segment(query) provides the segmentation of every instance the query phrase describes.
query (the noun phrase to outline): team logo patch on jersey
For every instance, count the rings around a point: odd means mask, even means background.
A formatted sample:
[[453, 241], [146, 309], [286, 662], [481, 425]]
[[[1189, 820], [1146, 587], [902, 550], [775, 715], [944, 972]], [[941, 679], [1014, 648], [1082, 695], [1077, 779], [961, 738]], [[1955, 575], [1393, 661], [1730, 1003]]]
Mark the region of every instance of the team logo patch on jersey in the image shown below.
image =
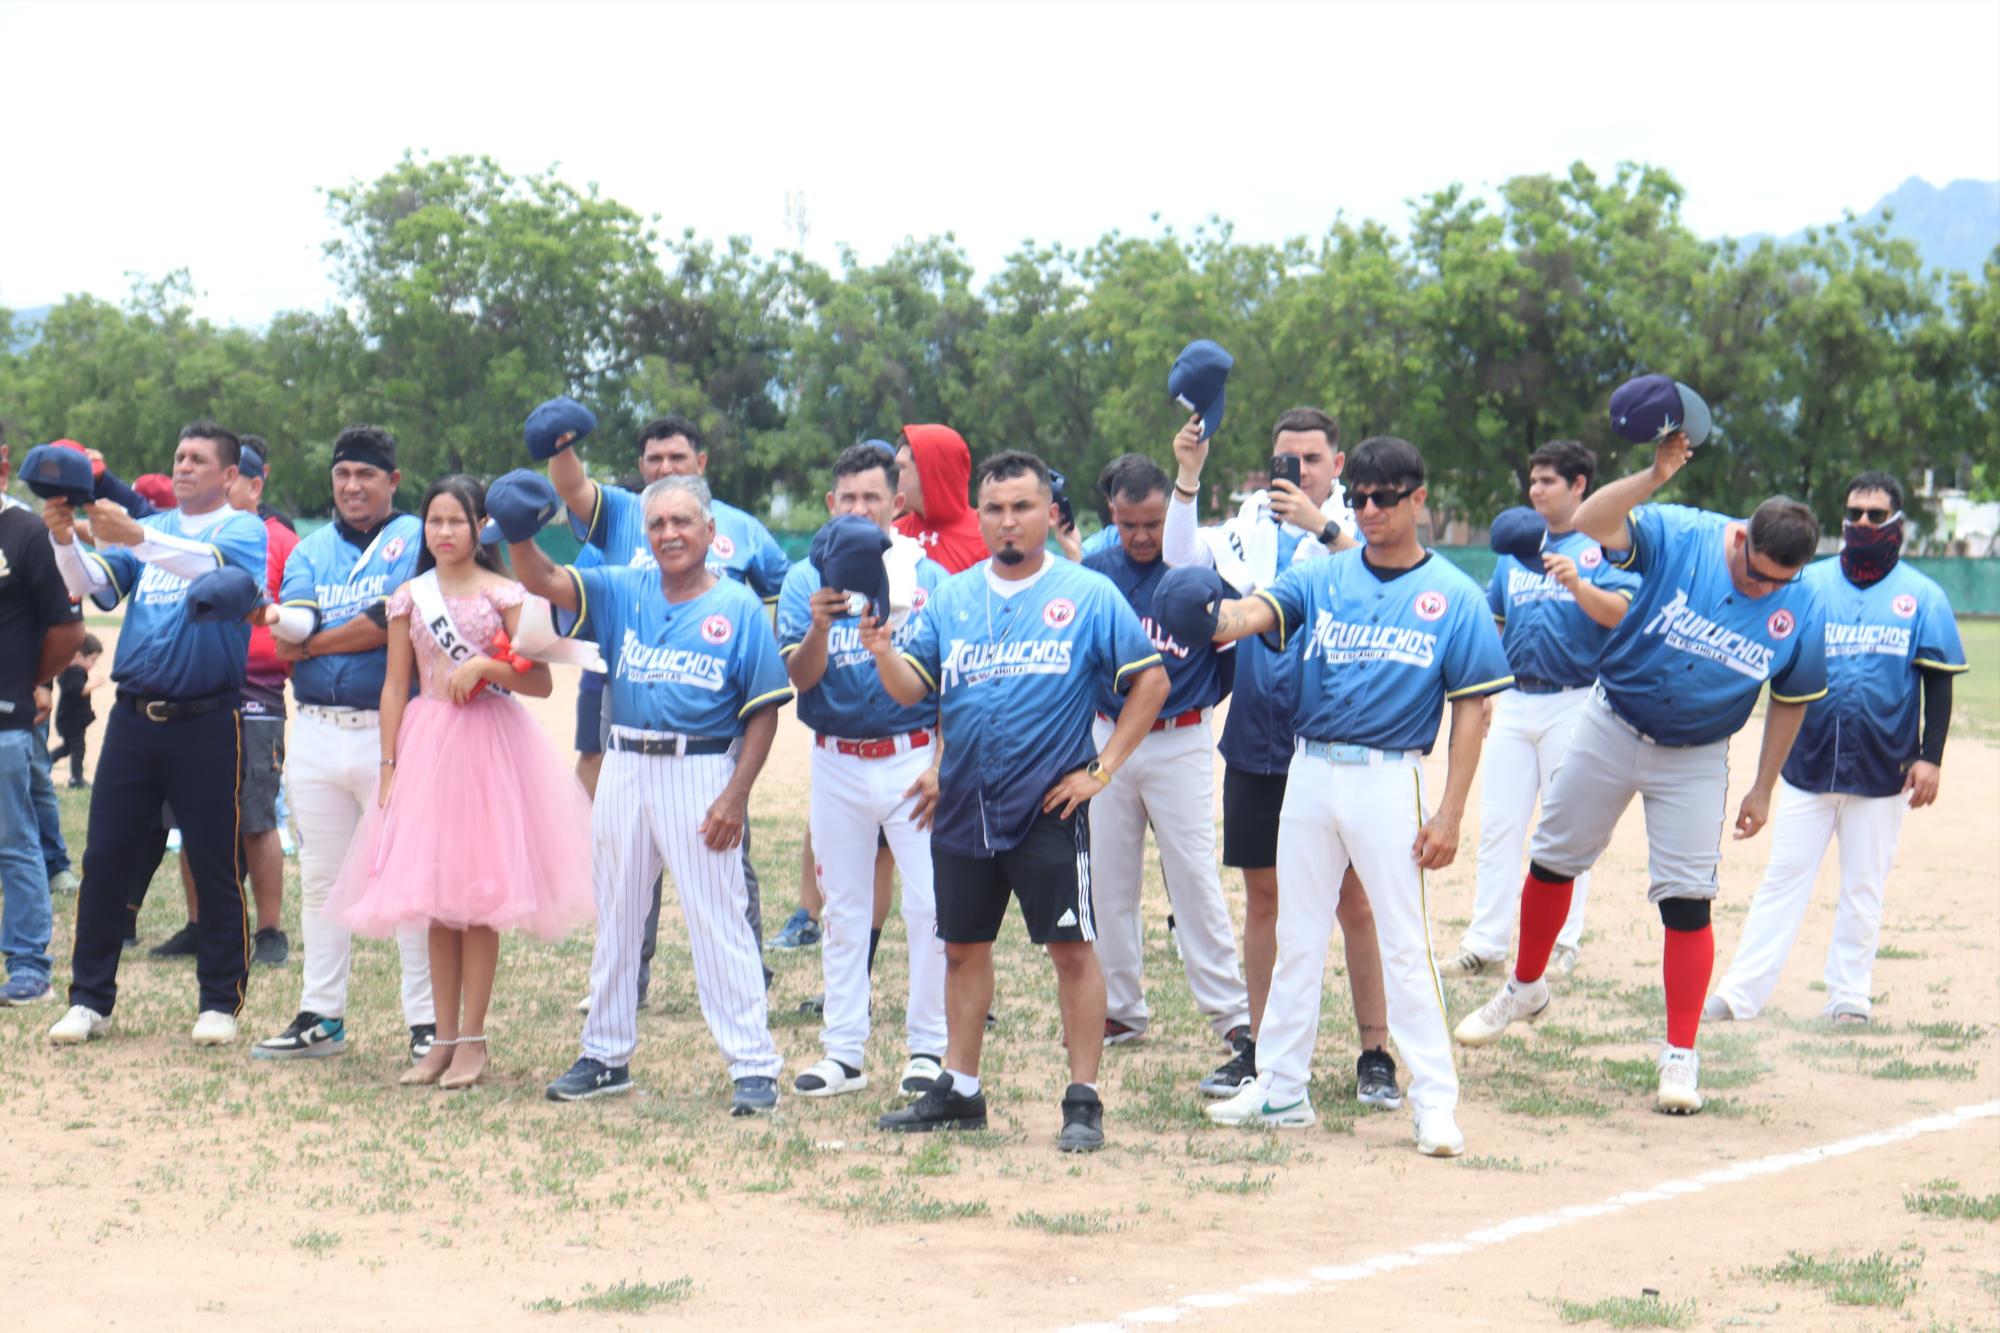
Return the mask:
[[733, 557], [736, 548], [732, 540], [725, 534], [717, 533], [712, 542], [712, 548], [717, 556], [725, 560]]
[[1892, 602], [1892, 608], [1895, 614], [1900, 617], [1907, 618], [1914, 616], [1917, 609], [1917, 602], [1913, 595], [1907, 594], [1902, 594], [1895, 597]]
[[1795, 619], [1788, 610], [1781, 609], [1772, 613], [1767, 622], [1767, 629], [1773, 638], [1781, 640], [1788, 638], [1795, 628]]
[[911, 607], [912, 611], [920, 610], [928, 603], [928, 590], [920, 586], [913, 592]]
[[381, 558], [386, 562], [395, 562], [406, 548], [405, 540], [399, 536], [392, 538], [386, 543], [381, 552]]
[[1043, 609], [1043, 619], [1048, 628], [1061, 629], [1073, 621], [1076, 611], [1074, 603], [1068, 598], [1054, 598]]
[[725, 615], [717, 614], [704, 619], [700, 631], [705, 641], [711, 644], [720, 645], [729, 641], [733, 633], [733, 625]]
[[1577, 563], [1584, 569], [1594, 569], [1601, 565], [1603, 561], [1602, 547], [1593, 545], [1585, 548], [1579, 554]]
[[1426, 621], [1435, 621], [1441, 618], [1447, 609], [1448, 603], [1445, 595], [1435, 590], [1425, 590], [1415, 600], [1412, 608], [1418, 617]]

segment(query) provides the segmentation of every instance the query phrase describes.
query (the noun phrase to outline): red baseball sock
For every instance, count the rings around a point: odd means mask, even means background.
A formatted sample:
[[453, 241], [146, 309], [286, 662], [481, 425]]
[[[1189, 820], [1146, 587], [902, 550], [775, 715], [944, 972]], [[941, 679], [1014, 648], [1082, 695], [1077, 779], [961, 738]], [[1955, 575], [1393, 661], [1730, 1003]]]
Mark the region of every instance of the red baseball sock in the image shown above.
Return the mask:
[[1566, 921], [1572, 899], [1573, 879], [1545, 880], [1537, 877], [1531, 868], [1524, 882], [1521, 901], [1520, 939], [1514, 976], [1519, 982], [1530, 983], [1542, 977], [1557, 938]]
[[1663, 968], [1668, 1043], [1672, 1046], [1692, 1049], [1695, 1044], [1703, 1006], [1712, 974], [1715, 953], [1712, 927], [1704, 926], [1696, 931], [1665, 929]]

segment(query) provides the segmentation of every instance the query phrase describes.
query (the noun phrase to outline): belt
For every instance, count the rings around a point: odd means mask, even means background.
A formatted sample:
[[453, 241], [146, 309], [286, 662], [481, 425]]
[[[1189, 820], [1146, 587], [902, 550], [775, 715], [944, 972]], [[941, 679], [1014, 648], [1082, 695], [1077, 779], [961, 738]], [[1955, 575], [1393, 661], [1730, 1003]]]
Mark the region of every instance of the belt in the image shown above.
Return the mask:
[[[1151, 732], [1175, 730], [1201, 724], [1204, 719], [1206, 710], [1201, 708], [1193, 708], [1171, 717], [1157, 718], [1148, 730]], [[1115, 724], [1118, 719], [1100, 711], [1096, 715], [1099, 720]]]
[[240, 693], [233, 691], [195, 698], [172, 698], [145, 696], [132, 691], [119, 690], [116, 695], [117, 703], [133, 710], [150, 721], [161, 722], [195, 717], [225, 708], [234, 709], [240, 704]]
[[342, 729], [375, 729], [379, 724], [379, 710], [350, 707], [310, 704], [300, 704], [298, 710], [300, 718], [311, 718]]
[[1516, 674], [1513, 688], [1520, 693], [1532, 695], [1548, 695], [1562, 693], [1575, 689], [1587, 688], [1587, 686], [1574, 686], [1562, 684], [1551, 680], [1529, 676], [1523, 676]]
[[725, 754], [737, 744], [735, 738], [713, 737], [691, 737], [679, 734], [639, 736], [614, 734], [610, 739], [611, 748], [618, 751], [649, 756], [665, 756], [674, 757]]
[[1399, 762], [1415, 756], [1415, 751], [1393, 750], [1378, 750], [1364, 746], [1299, 737], [1295, 742], [1298, 753], [1322, 759], [1330, 763], [1345, 765], [1376, 765]]
[[1641, 731], [1618, 714], [1609, 701], [1608, 696], [1602, 684], [1598, 683], [1593, 690], [1593, 697], [1610, 719], [1618, 726], [1645, 744], [1658, 746], [1661, 742]]
[[815, 745], [821, 748], [832, 748], [838, 753], [865, 759], [881, 759], [928, 746], [933, 738], [925, 729], [917, 729], [907, 734], [871, 740], [849, 740], [815, 732]]

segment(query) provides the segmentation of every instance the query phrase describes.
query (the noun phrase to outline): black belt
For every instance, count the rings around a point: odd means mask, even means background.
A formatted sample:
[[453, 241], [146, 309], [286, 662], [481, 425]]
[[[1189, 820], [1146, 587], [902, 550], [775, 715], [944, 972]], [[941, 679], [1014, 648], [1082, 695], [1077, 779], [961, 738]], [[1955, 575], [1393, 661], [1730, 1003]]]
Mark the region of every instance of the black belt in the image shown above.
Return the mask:
[[611, 739], [612, 748], [619, 751], [650, 756], [701, 756], [727, 753], [735, 743], [735, 738], [705, 737], [637, 737], [614, 735]]
[[1546, 695], [1560, 693], [1575, 689], [1587, 688], [1584, 686], [1572, 686], [1540, 678], [1516, 675], [1514, 682], [1514, 688], [1521, 693], [1533, 695]]
[[161, 722], [195, 717], [225, 708], [234, 709], [240, 704], [240, 693], [233, 691], [193, 698], [172, 698], [145, 696], [132, 691], [119, 690], [116, 695], [117, 703], [133, 710], [150, 721]]

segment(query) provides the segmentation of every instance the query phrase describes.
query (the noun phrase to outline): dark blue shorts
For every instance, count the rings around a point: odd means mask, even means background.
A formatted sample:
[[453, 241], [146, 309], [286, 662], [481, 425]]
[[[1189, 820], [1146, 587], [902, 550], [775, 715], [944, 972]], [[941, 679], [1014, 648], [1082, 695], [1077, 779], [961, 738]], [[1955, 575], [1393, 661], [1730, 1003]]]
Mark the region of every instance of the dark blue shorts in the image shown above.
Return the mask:
[[603, 748], [601, 717], [604, 694], [603, 689], [580, 689], [577, 696], [575, 743], [574, 748], [581, 754], [602, 754]]

